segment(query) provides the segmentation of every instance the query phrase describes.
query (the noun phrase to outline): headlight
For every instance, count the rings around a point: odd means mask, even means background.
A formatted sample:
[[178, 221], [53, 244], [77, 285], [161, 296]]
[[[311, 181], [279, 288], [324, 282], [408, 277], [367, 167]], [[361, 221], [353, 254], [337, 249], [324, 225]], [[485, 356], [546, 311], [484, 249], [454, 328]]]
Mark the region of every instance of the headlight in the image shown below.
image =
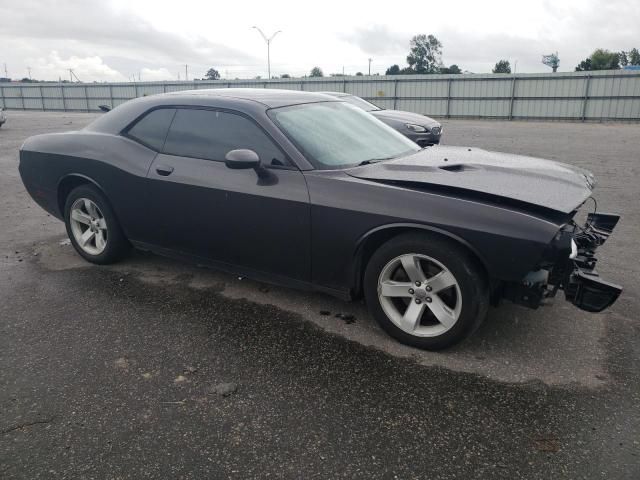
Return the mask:
[[428, 132], [428, 129], [422, 126], [414, 124], [406, 124], [406, 127], [414, 132], [419, 133], [424, 133]]

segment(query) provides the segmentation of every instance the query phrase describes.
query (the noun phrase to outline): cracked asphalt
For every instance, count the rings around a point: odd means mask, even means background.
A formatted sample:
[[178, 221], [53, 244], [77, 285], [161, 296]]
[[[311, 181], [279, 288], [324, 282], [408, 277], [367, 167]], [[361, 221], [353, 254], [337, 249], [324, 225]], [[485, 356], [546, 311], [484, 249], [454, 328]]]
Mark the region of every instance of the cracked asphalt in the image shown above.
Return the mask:
[[489, 312], [489, 317], [473, 338], [443, 353], [422, 352], [398, 344], [381, 333], [360, 303], [350, 304], [325, 296], [270, 286], [140, 252], [116, 266], [100, 267], [85, 263], [65, 240], [64, 225], [43, 212], [25, 193], [17, 171], [19, 145], [30, 135], [81, 128], [96, 115], [10, 111], [0, 134], [0, 478], [114, 478], [323, 478], [446, 479], [452, 478], [631, 479], [640, 478], [640, 314], [639, 283], [640, 191], [640, 125], [472, 121], [444, 121], [444, 142], [563, 160], [592, 170], [600, 182], [596, 192], [600, 210], [622, 213], [621, 224], [600, 252], [602, 275], [626, 288], [620, 300], [607, 313], [594, 315], [579, 311], [558, 297], [554, 305], [532, 311], [506, 304]]

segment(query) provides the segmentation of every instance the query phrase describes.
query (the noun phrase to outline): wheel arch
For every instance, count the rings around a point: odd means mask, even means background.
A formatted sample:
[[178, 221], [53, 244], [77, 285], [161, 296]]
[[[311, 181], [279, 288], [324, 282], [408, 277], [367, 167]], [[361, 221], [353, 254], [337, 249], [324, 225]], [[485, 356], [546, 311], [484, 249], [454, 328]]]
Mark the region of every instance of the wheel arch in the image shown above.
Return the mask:
[[108, 201], [108, 198], [104, 190], [97, 181], [85, 175], [77, 173], [64, 175], [59, 181], [57, 187], [57, 204], [60, 214], [60, 218], [64, 218], [64, 211], [66, 200], [71, 191], [79, 186], [89, 184], [98, 188]]
[[468, 251], [476, 258], [488, 280], [490, 278], [488, 264], [478, 250], [462, 238], [446, 230], [426, 225], [410, 223], [394, 223], [373, 228], [367, 232], [358, 239], [354, 253], [354, 258], [352, 264], [351, 280], [353, 297], [358, 298], [362, 296], [362, 286], [365, 269], [369, 259], [380, 246], [392, 238], [405, 233], [419, 232], [433, 234], [450, 239], [454, 241], [463, 248]]

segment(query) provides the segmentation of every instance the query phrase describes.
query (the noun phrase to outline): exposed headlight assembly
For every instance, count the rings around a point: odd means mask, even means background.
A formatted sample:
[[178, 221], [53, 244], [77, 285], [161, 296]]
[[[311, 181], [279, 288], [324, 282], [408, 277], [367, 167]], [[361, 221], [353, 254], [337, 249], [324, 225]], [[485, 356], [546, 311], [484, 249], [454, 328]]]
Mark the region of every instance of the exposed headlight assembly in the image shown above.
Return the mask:
[[570, 259], [574, 259], [577, 257], [578, 253], [578, 248], [576, 243], [573, 238], [572, 238], [570, 242], [571, 246], [571, 252], [569, 256]]
[[414, 124], [406, 124], [406, 127], [414, 132], [419, 133], [424, 133], [428, 132], [428, 129], [422, 126]]

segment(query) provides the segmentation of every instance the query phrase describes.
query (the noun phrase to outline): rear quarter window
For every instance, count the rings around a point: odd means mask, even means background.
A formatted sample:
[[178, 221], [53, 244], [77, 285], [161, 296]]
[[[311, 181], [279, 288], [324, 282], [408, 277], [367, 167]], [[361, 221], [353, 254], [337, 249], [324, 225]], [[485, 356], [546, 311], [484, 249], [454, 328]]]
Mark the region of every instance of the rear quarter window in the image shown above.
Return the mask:
[[148, 113], [134, 124], [126, 133], [127, 136], [157, 151], [161, 151], [165, 141], [169, 127], [175, 114], [175, 109], [167, 108], [160, 108], [152, 111]]

